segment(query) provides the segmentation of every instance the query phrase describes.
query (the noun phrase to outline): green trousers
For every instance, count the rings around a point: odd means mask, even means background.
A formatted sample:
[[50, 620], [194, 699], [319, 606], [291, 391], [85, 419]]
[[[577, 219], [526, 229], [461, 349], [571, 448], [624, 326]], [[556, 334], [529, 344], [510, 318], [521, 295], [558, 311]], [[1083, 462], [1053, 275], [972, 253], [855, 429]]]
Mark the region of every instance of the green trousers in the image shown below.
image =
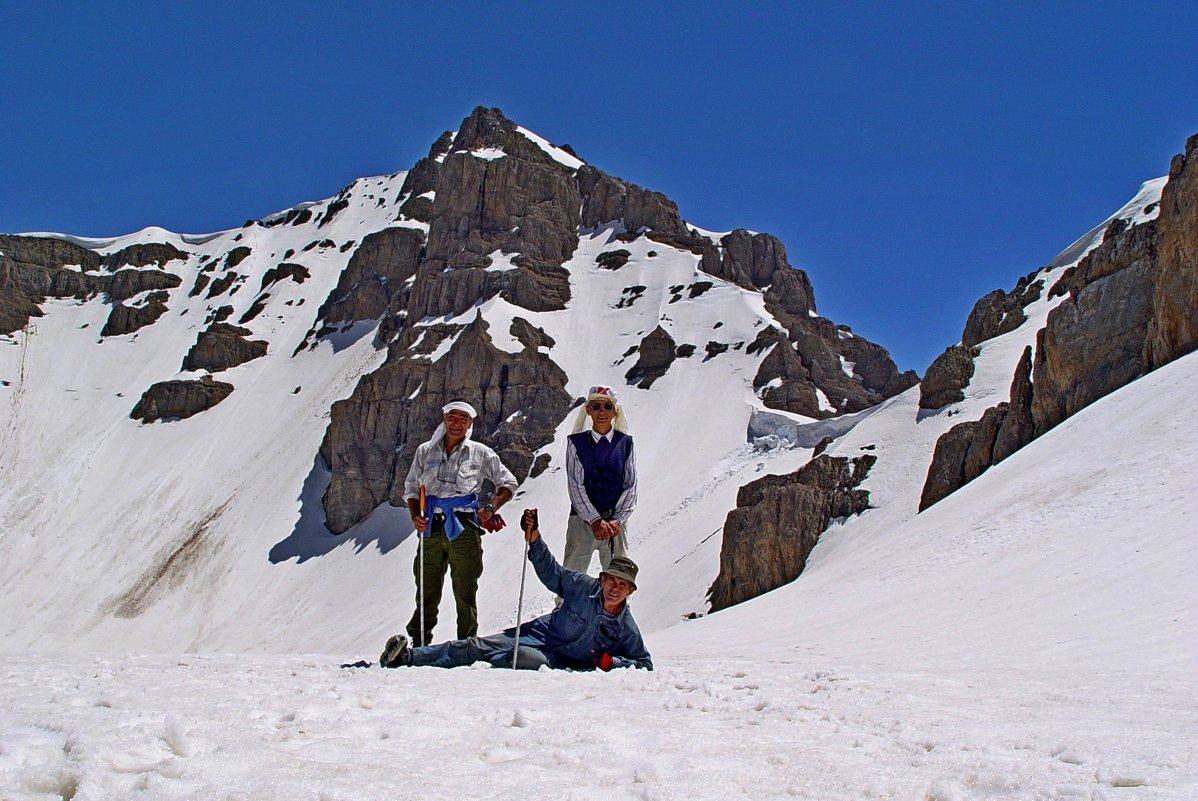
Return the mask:
[[[416, 609], [406, 629], [413, 645], [425, 645], [431, 643], [433, 630], [438, 620], [438, 612], [446, 571], [450, 572], [457, 617], [457, 640], [476, 636], [478, 628], [477, 587], [483, 570], [482, 530], [470, 524], [452, 541], [446, 538], [442, 526], [438, 524], [423, 542], [423, 566], [418, 552], [413, 564], [413, 571], [417, 581], [416, 594]], [[422, 603], [424, 611], [424, 632], [420, 631]], [[423, 574], [423, 600], [421, 596], [421, 574]]]

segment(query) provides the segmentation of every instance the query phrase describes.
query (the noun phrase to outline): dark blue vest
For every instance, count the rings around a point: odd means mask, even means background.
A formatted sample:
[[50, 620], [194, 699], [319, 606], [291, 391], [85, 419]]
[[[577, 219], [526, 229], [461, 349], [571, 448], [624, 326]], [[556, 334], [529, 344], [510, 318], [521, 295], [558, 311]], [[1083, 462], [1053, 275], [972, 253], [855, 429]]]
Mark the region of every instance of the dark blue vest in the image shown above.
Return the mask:
[[610, 445], [605, 439], [595, 442], [590, 431], [584, 431], [568, 436], [573, 443], [584, 472], [584, 488], [589, 499], [601, 516], [608, 519], [612, 514], [624, 489], [624, 467], [631, 454], [633, 444], [632, 437], [619, 431], [613, 431]]

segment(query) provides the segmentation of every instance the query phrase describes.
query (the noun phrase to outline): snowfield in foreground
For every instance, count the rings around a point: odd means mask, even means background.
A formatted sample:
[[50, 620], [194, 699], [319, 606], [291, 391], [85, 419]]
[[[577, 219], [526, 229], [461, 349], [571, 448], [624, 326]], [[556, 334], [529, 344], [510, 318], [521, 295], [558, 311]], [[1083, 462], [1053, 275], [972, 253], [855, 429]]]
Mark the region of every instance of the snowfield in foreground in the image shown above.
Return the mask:
[[[341, 669], [338, 664], [377, 653], [303, 656], [0, 656], [0, 799], [362, 799], [469, 798], [582, 799], [876, 798], [951, 801], [974, 799], [1198, 799], [1198, 559], [1197, 436], [1188, 401], [1198, 383], [1198, 354], [1192, 354], [1099, 401], [934, 508], [889, 531], [833, 530], [816, 549], [807, 572], [793, 584], [720, 614], [648, 635], [658, 671], [602, 674], [524, 673], [487, 669]], [[345, 614], [376, 615], [379, 609], [346, 610]]]

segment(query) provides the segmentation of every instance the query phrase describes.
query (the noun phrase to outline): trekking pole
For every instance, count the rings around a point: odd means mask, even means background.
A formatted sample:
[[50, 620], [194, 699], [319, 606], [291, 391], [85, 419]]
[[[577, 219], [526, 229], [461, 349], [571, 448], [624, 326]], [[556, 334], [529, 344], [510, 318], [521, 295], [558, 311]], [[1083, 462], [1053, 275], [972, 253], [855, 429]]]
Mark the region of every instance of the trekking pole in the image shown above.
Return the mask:
[[520, 586], [515, 634], [515, 641], [513, 650], [512, 669], [517, 669], [517, 663], [522, 613], [522, 608], [529, 548], [529, 538], [533, 527], [529, 526], [524, 529], [524, 552], [522, 565]]
[[[419, 564], [418, 583], [419, 607], [420, 639], [419, 645], [423, 646], [428, 644], [425, 640], [427, 639], [425, 625], [425, 603], [423, 578], [424, 568], [424, 561], [423, 556], [425, 532], [418, 532], [418, 560]], [[422, 482], [419, 486], [419, 499], [420, 517], [426, 519], [426, 531], [429, 524], [426, 513], [426, 488]]]

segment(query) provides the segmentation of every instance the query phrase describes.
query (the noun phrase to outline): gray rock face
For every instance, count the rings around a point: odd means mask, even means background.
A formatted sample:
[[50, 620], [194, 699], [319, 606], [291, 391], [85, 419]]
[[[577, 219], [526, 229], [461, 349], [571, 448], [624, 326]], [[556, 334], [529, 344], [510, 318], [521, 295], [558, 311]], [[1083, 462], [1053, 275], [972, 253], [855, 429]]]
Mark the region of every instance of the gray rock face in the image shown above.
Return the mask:
[[1154, 369], [1194, 350], [1198, 345], [1198, 134], [1187, 140], [1184, 155], [1175, 156], [1171, 165], [1169, 181], [1163, 190], [1159, 215], [1158, 262], [1152, 303], [1155, 313], [1148, 330], [1149, 366]]
[[155, 270], [133, 269], [121, 269], [109, 276], [102, 276], [99, 280], [98, 287], [111, 301], [124, 302], [144, 292], [174, 289], [182, 284], [182, 279], [176, 275]]
[[983, 296], [975, 305], [968, 317], [962, 335], [962, 344], [966, 347], [972, 347], [997, 336], [1015, 330], [1027, 320], [1026, 306], [1039, 299], [1043, 290], [1043, 281], [1034, 280], [1034, 274], [1020, 278], [1014, 291], [1009, 294], [1000, 289]]
[[919, 512], [941, 500], [981, 474], [993, 462], [993, 450], [998, 431], [1007, 412], [1008, 404], [1002, 403], [985, 411], [981, 420], [965, 422], [955, 426], [939, 438], [920, 499]]
[[266, 271], [261, 281], [260, 291], [280, 281], [289, 279], [298, 284], [303, 284], [311, 275], [310, 271], [302, 265], [284, 262]]
[[666, 373], [677, 357], [676, 344], [672, 337], [659, 325], [643, 339], [639, 347], [637, 362], [627, 372], [625, 377], [628, 382], [642, 389], [649, 389], [655, 381]]
[[534, 328], [527, 320], [516, 316], [511, 323], [509, 333], [526, 348], [535, 350], [542, 347], [551, 348], [556, 344], [555, 340], [545, 332], [543, 328], [538, 327]]
[[120, 303], [114, 306], [101, 332], [101, 337], [124, 335], [132, 333], [155, 322], [169, 310], [166, 303], [169, 297], [167, 291], [152, 292], [144, 305], [132, 306]]
[[[1034, 379], [1035, 388], [1032, 409], [1037, 433], [1042, 434], [1092, 402], [1147, 372], [1145, 346], [1152, 309], [1151, 275], [1153, 270], [1152, 251], [1146, 251], [1143, 257], [1115, 272], [1104, 274], [1052, 311], [1038, 339]], [[1148, 223], [1136, 229], [1150, 229], [1155, 227]]]
[[1002, 461], [1035, 438], [1032, 414], [1033, 387], [1032, 382], [1032, 348], [1026, 347], [1017, 365], [1010, 389], [1010, 401], [988, 409], [980, 420], [956, 425], [938, 440], [922, 493], [919, 510], [924, 510], [979, 476], [992, 466]]
[[189, 254], [167, 243], [148, 243], [129, 246], [103, 258], [102, 266], [106, 271], [113, 272], [123, 267], [142, 268], [151, 266], [164, 267], [167, 263], [177, 260], [186, 260]]
[[198, 380], [192, 381], [176, 380], [156, 383], [147, 389], [129, 416], [145, 423], [151, 423], [161, 419], [184, 419], [213, 407], [229, 396], [235, 388], [232, 384], [215, 381], [208, 375]]
[[248, 329], [221, 322], [213, 324], [199, 334], [196, 342], [183, 359], [181, 371], [207, 370], [209, 372], [217, 372], [228, 369], [266, 355], [268, 344], [265, 340], [251, 340], [245, 339], [253, 333]]
[[997, 464], [1034, 439], [1034, 425], [1032, 415], [1033, 388], [1031, 380], [1032, 376], [1032, 350], [1030, 346], [1025, 348], [1017, 365], [1011, 386], [1007, 411], [1001, 422], [992, 450], [992, 463]]
[[689, 231], [683, 222], [676, 204], [664, 195], [608, 175], [590, 165], [584, 165], [577, 172], [577, 189], [583, 201], [580, 224], [585, 229], [592, 229], [604, 224], [619, 222], [633, 235], [644, 230], [667, 236], [689, 235]]
[[95, 271], [100, 268], [102, 261], [100, 254], [65, 240], [46, 237], [32, 237], [0, 234], [0, 250], [16, 265], [34, 265], [49, 269], [56, 270], [69, 265], [78, 266], [85, 272]]
[[333, 475], [324, 498], [327, 527], [339, 534], [366, 517], [381, 502], [403, 506], [403, 482], [416, 447], [430, 436], [440, 419], [440, 409], [448, 398], [460, 397], [471, 403], [479, 413], [472, 437], [493, 447], [520, 481], [528, 475], [535, 451], [552, 441], [553, 431], [569, 409], [571, 399], [565, 390], [566, 376], [547, 356], [530, 347], [514, 355], [493, 347], [486, 324], [480, 317], [463, 331], [426, 329], [424, 339], [439, 342], [443, 335], [458, 337], [446, 355], [434, 363], [407, 352], [416, 335], [407, 332], [394, 347], [394, 357], [360, 381], [349, 399], [335, 403], [321, 452]]
[[[788, 263], [784, 246], [774, 237], [765, 233], [753, 234], [743, 229], [737, 229], [720, 239], [723, 253], [718, 265], [703, 265], [705, 270], [716, 276], [749, 289], [764, 289], [772, 284], [775, 274], [780, 270], [795, 271]], [[799, 293], [799, 302], [794, 313], [814, 311], [814, 299], [804, 273], [799, 272], [806, 285]], [[707, 266], [713, 266], [714, 270], [706, 270]]]
[[341, 275], [337, 285], [318, 313], [318, 318], [329, 324], [379, 319], [385, 312], [398, 313], [406, 307], [409, 293], [407, 282], [415, 275], [423, 250], [425, 239], [423, 232], [407, 227], [393, 227], [372, 234], [364, 238]]
[[792, 581], [803, 572], [808, 556], [833, 518], [857, 514], [869, 507], [869, 493], [858, 488], [877, 459], [872, 454], [850, 459], [823, 455], [791, 474], [766, 476], [742, 487], [738, 493], [736, 508], [728, 514], [724, 525], [719, 574], [709, 591], [712, 612], [717, 611], [760, 595]]
[[1034, 361], [1030, 349], [1024, 351], [1011, 387], [1010, 403], [987, 410], [982, 420], [954, 427], [938, 441], [921, 502], [921, 511], [1085, 407], [1153, 369], [1198, 348], [1198, 174], [1190, 165], [1198, 145], [1198, 135], [1187, 141], [1186, 155], [1175, 157], [1162, 197], [1159, 219], [1130, 227], [1124, 220], [1114, 220], [1105, 230], [1103, 242], [1064, 274], [1049, 294], [1069, 296], [1048, 315], [1045, 327], [1038, 332]]
[[974, 372], [974, 360], [980, 351], [975, 347], [955, 345], [950, 347], [929, 366], [921, 383], [919, 407], [925, 409], [934, 410], [964, 400], [964, 390], [969, 384]]
[[[0, 278], [0, 333], [11, 333], [24, 327], [31, 317], [43, 316], [38, 306], [50, 297], [74, 297], [82, 299], [103, 292], [112, 302], [121, 303], [143, 292], [175, 288], [181, 283], [180, 277], [159, 270], [121, 269], [112, 274], [99, 273], [103, 261], [98, 254], [63, 240], [46, 238], [0, 235]], [[153, 249], [143, 246], [141, 258]], [[139, 258], [135, 253], [129, 258]]]
[[[899, 373], [887, 350], [815, 315], [814, 293], [807, 274], [789, 265], [783, 244], [769, 234], [753, 234], [739, 229], [721, 238], [721, 249], [706, 248], [700, 261], [700, 270], [749, 289], [764, 290], [766, 309], [786, 327], [790, 353], [778, 347], [764, 360], [754, 380], [754, 387], [765, 388], [762, 398], [768, 407], [816, 418], [822, 418], [863, 410], [913, 386], [920, 380], [914, 372]], [[818, 388], [823, 391], [833, 409], [820, 402]], [[845, 369], [851, 364], [851, 376]]]

